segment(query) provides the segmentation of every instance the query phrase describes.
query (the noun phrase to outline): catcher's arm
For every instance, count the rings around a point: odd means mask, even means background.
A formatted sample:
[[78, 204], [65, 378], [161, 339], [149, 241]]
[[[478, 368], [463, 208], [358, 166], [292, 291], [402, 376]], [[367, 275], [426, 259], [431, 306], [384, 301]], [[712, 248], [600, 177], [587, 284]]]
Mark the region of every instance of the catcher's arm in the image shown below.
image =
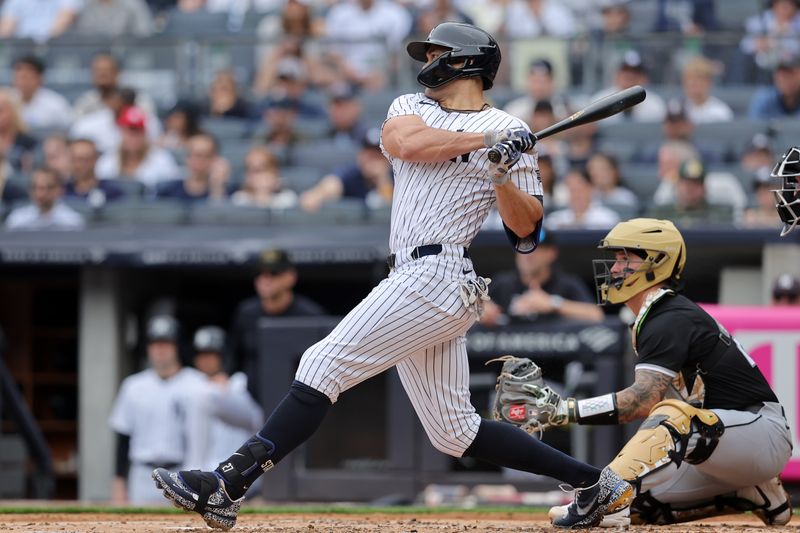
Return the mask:
[[669, 388], [673, 381], [672, 377], [662, 373], [649, 370], [640, 369], [635, 371], [635, 380], [632, 385], [616, 393], [616, 400], [619, 424], [624, 424], [637, 419], [647, 417], [653, 406], [664, 399]]
[[566, 425], [570, 423], [589, 424], [618, 424], [619, 416], [616, 394], [611, 393], [587, 399], [577, 400], [573, 398], [562, 399], [556, 392], [544, 384], [540, 367], [528, 359], [508, 355], [495, 360], [503, 361], [503, 367], [497, 381], [495, 402], [493, 409], [494, 418], [512, 423], [531, 433], [542, 432], [549, 427]]

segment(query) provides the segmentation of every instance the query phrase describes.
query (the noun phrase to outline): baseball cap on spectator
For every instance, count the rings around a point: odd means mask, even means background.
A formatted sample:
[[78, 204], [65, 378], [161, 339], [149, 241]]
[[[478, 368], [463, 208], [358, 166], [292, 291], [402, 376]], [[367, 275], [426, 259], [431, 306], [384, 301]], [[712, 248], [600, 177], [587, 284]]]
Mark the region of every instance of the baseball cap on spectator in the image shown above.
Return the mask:
[[144, 130], [146, 125], [146, 116], [142, 110], [134, 106], [130, 106], [123, 110], [117, 120], [117, 124], [121, 127], [136, 130]]
[[259, 273], [275, 274], [279, 274], [291, 269], [293, 265], [290, 260], [288, 255], [284, 250], [275, 248], [263, 251], [259, 257]]
[[196, 352], [209, 352], [222, 353], [225, 345], [225, 333], [220, 327], [214, 326], [206, 326], [197, 330], [194, 336], [193, 345]]
[[765, 133], [759, 132], [754, 135], [747, 143], [744, 148], [743, 153], [747, 153], [755, 151], [762, 151], [772, 153], [771, 143], [769, 137]]
[[685, 161], [680, 165], [678, 173], [680, 179], [682, 179], [704, 183], [706, 175], [705, 168], [700, 160], [692, 158]]
[[755, 170], [753, 177], [753, 190], [756, 191], [762, 187], [775, 188], [776, 184], [775, 180], [772, 179], [771, 175], [771, 171], [770, 167], [763, 166]]
[[361, 142], [362, 147], [367, 148], [371, 148], [380, 149], [381, 130], [377, 126], [372, 128], [368, 128], [364, 133], [362, 137]]
[[533, 60], [532, 60], [529, 66], [529, 72], [533, 73], [538, 72], [542, 72], [552, 76], [553, 72], [553, 68], [552, 64], [549, 60], [542, 58], [538, 58]]
[[639, 72], [644, 72], [644, 65], [641, 56], [637, 51], [633, 50], [627, 50], [623, 55], [622, 60], [619, 66], [619, 70], [631, 70]]
[[678, 121], [687, 120], [688, 118], [686, 107], [681, 99], [673, 98], [668, 101], [666, 106], [667, 108], [665, 118], [666, 121]]
[[335, 102], [356, 99], [358, 95], [356, 89], [351, 84], [345, 83], [339, 83], [332, 85], [328, 92], [329, 99]]
[[774, 299], [784, 298], [795, 299], [800, 298], [800, 279], [792, 274], [784, 273], [777, 277], [773, 285], [772, 294]]
[[172, 316], [166, 315], [158, 315], [151, 318], [147, 326], [146, 336], [148, 342], [163, 341], [177, 342], [178, 338], [178, 323]]

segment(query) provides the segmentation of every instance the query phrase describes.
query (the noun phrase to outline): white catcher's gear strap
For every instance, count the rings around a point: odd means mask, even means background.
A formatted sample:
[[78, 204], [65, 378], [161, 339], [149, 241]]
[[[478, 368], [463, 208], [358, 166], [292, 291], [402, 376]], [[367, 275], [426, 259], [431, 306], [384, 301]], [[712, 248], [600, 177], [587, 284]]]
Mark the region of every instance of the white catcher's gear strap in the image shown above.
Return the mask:
[[459, 295], [466, 309], [474, 313], [479, 317], [483, 314], [484, 302], [490, 300], [488, 293], [488, 287], [491, 282], [491, 278], [476, 276], [477, 277], [468, 279], [459, 283]]

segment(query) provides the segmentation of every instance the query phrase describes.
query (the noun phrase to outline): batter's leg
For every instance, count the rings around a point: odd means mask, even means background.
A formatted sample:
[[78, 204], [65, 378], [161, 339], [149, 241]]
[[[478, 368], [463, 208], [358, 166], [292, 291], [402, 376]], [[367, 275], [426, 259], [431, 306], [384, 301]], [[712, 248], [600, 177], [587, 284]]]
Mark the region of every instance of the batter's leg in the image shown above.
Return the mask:
[[397, 366], [401, 381], [430, 440], [438, 450], [455, 457], [468, 456], [501, 466], [554, 477], [577, 487], [586, 487], [598, 481], [600, 471], [545, 444], [518, 428], [509, 424], [481, 419], [470, 402], [469, 383], [469, 370], [465, 337], [461, 337], [421, 350], [400, 362]]

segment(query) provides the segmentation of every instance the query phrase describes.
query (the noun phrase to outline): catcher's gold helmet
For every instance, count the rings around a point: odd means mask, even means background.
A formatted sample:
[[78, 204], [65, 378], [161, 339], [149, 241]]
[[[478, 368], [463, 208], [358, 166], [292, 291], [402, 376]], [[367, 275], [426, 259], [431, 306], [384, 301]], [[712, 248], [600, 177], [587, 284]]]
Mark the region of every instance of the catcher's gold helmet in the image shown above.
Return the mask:
[[[685, 243], [681, 234], [672, 222], [665, 220], [638, 218], [618, 223], [600, 243], [599, 248], [613, 254], [610, 258], [593, 260], [593, 264], [598, 301], [601, 306], [607, 303], [624, 303], [643, 290], [668, 280], [678, 280], [684, 267], [686, 259]], [[619, 251], [625, 256], [617, 256]], [[614, 268], [616, 263], [621, 264]]]

